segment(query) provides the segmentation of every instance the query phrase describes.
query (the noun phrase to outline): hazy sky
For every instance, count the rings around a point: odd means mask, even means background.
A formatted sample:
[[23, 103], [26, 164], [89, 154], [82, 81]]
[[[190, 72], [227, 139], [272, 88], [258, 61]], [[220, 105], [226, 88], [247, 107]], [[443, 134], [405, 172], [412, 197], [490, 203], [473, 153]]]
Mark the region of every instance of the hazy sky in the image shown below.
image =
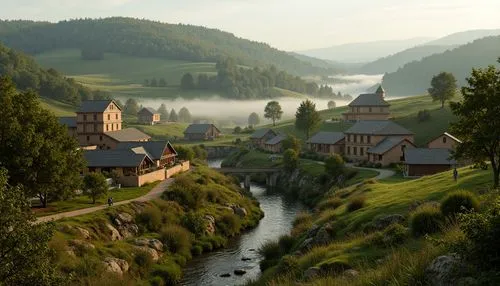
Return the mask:
[[163, 22], [192, 24], [216, 28], [233, 33], [241, 37], [266, 42], [281, 49], [294, 50], [323, 47], [350, 42], [401, 39], [425, 36], [436, 37], [463, 30], [487, 28], [500, 28], [500, 0], [319, 0], [160, 0], [0, 0], [0, 19], [26, 19], [56, 21], [64, 19], [90, 17], [126, 16], [158, 20]]

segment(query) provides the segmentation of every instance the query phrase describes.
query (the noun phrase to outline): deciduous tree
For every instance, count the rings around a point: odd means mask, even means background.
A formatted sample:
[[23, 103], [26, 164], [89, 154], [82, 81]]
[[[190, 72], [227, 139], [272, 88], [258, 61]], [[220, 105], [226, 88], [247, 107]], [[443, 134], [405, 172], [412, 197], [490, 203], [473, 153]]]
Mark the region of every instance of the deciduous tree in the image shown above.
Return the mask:
[[258, 114], [254, 112], [250, 114], [248, 120], [248, 125], [252, 126], [256, 126], [257, 125], [260, 123], [260, 118]]
[[185, 73], [181, 79], [181, 88], [185, 90], [189, 90], [194, 88], [195, 87], [194, 78], [192, 74], [190, 73]]
[[192, 117], [190, 112], [189, 111], [186, 107], [182, 107], [179, 112], [178, 117], [178, 118], [180, 122], [189, 123], [192, 121]]
[[328, 109], [332, 109], [336, 108], [336, 102], [332, 100], [330, 101], [329, 101], [327, 105], [328, 107]]
[[169, 117], [169, 112], [168, 112], [165, 104], [163, 102], [158, 109], [157, 111], [160, 115], [162, 120], [167, 121]]
[[126, 102], [125, 104], [124, 111], [126, 114], [133, 115], [137, 115], [137, 114], [139, 110], [139, 106], [136, 100], [132, 98], [129, 98]]
[[428, 90], [429, 95], [430, 94], [434, 101], [441, 101], [441, 108], [443, 108], [446, 101], [450, 99], [455, 95], [457, 87], [456, 80], [452, 73], [443, 72], [433, 77], [431, 82], [431, 86]]
[[298, 166], [298, 154], [292, 149], [287, 149], [283, 154], [283, 166], [285, 170], [290, 171], [290, 172], [295, 170]]
[[86, 175], [83, 180], [84, 184], [84, 192], [88, 197], [92, 199], [92, 203], [95, 205], [96, 199], [100, 198], [107, 194], [108, 190], [108, 186], [105, 176], [97, 172], [93, 172]]
[[291, 149], [295, 151], [296, 153], [300, 153], [302, 145], [300, 140], [296, 137], [292, 135], [288, 135], [288, 136], [284, 141], [283, 139], [282, 145], [283, 149], [288, 150], [286, 149]]
[[81, 182], [80, 173], [84, 166], [84, 160], [76, 140], [69, 136], [66, 127], [62, 126], [54, 115], [40, 106], [38, 95], [30, 91], [21, 93], [17, 92], [11, 80], [2, 76], [0, 80], [0, 131], [0, 165], [9, 171], [9, 184], [14, 185], [21, 185], [27, 197], [38, 197], [43, 207], [47, 206], [48, 201], [67, 197], [72, 195], [73, 191], [80, 187]]
[[500, 71], [493, 66], [483, 69], [473, 69], [471, 76], [467, 80], [468, 85], [461, 88], [463, 100], [459, 102], [452, 102], [450, 104], [452, 111], [457, 117], [457, 121], [451, 124], [452, 132], [463, 141], [458, 145], [454, 156], [457, 158], [468, 158], [478, 161], [489, 160], [492, 166], [494, 187], [499, 187], [500, 158]]
[[311, 100], [306, 100], [301, 103], [296, 113], [295, 118], [296, 116], [295, 127], [299, 130], [304, 131], [308, 140], [310, 136], [310, 133], [315, 131], [319, 127], [321, 122], [321, 118], [319, 114], [316, 110], [315, 104]]
[[334, 155], [328, 157], [325, 161], [325, 173], [330, 176], [338, 176], [342, 174], [344, 170], [344, 161], [343, 159], [340, 155], [336, 154], [332, 154]]
[[267, 104], [264, 111], [264, 117], [273, 121], [273, 126], [277, 125], [274, 123], [278, 120], [280, 120], [283, 113], [282, 109], [280, 105], [277, 101], [271, 101], [267, 103]]

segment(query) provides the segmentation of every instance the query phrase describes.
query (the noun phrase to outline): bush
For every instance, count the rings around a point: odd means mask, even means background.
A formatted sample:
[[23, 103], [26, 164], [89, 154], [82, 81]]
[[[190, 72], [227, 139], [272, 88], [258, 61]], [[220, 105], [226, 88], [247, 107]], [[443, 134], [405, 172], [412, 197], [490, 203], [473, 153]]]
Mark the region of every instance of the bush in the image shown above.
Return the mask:
[[204, 218], [201, 214], [193, 212], [188, 212], [182, 219], [182, 225], [188, 229], [190, 231], [197, 236], [200, 236], [204, 234], [206, 229], [206, 225], [207, 223]]
[[216, 221], [216, 225], [217, 231], [226, 236], [232, 236], [239, 233], [241, 227], [241, 223], [240, 220], [235, 214], [231, 213], [225, 213]]
[[170, 186], [168, 190], [163, 193], [162, 197], [166, 200], [170, 200], [178, 202], [181, 205], [190, 209], [196, 209], [200, 208], [205, 200], [206, 194], [205, 192], [201, 191], [199, 186], [195, 182], [191, 180], [186, 176], [181, 176], [176, 178], [176, 181]]
[[137, 222], [148, 230], [154, 232], [158, 231], [161, 227], [162, 223], [162, 215], [160, 210], [155, 206], [149, 206], [146, 208], [140, 213], [136, 216], [136, 220]]
[[339, 207], [343, 204], [342, 200], [338, 197], [334, 197], [323, 201], [318, 205], [319, 210], [331, 209], [335, 209]]
[[360, 195], [353, 198], [348, 202], [347, 206], [347, 210], [348, 212], [352, 212], [359, 209], [363, 208], [365, 205], [366, 198], [363, 196]]
[[258, 251], [260, 255], [261, 255], [267, 260], [275, 260], [281, 258], [282, 254], [281, 248], [278, 242], [276, 241], [268, 241], [261, 246]]
[[479, 210], [479, 202], [474, 194], [467, 191], [458, 191], [448, 195], [441, 204], [441, 212], [446, 216], [455, 216], [456, 214], [471, 211], [475, 211]]
[[283, 165], [285, 170], [289, 171], [293, 171], [297, 168], [298, 164], [298, 154], [293, 149], [289, 149], [285, 151], [283, 155]]
[[181, 279], [182, 275], [181, 271], [180, 266], [174, 263], [171, 263], [167, 264], [163, 264], [165, 265], [158, 264], [154, 265], [152, 271], [152, 275], [155, 276], [161, 277], [164, 283], [168, 285], [174, 285], [179, 283]]
[[344, 173], [344, 162], [342, 157], [337, 154], [335, 154], [325, 159], [325, 173], [332, 177], [337, 177], [342, 174]]
[[410, 225], [411, 231], [414, 236], [418, 236], [422, 235], [435, 233], [441, 230], [443, 224], [444, 218], [438, 207], [433, 206], [429, 205], [423, 205], [413, 212], [410, 218]]
[[280, 248], [283, 254], [284, 253], [289, 253], [292, 249], [295, 244], [295, 238], [289, 235], [283, 235], [279, 238], [278, 243]]
[[144, 251], [140, 251], [135, 254], [134, 261], [138, 266], [139, 268], [139, 273], [144, 277], [154, 263], [152, 256], [148, 253]]
[[185, 229], [179, 226], [175, 225], [167, 225], [161, 229], [160, 234], [160, 240], [164, 243], [164, 247], [165, 247], [172, 253], [180, 254], [186, 257], [190, 257], [191, 245], [191, 234]]
[[388, 247], [397, 245], [401, 244], [408, 238], [409, 234], [409, 229], [399, 224], [392, 224], [382, 232], [376, 232], [372, 238], [371, 243], [381, 246]]
[[465, 240], [462, 244], [461, 250], [462, 254], [481, 268], [485, 270], [496, 270], [500, 269], [500, 245], [497, 240], [500, 236], [500, 199], [497, 198], [492, 204], [491, 206], [488, 206], [484, 213], [477, 213], [459, 214], [458, 216], [460, 229], [465, 233]]
[[152, 286], [165, 286], [165, 284], [162, 278], [163, 277], [157, 276], [153, 276], [155, 277], [152, 277], [149, 281], [151, 285]]
[[194, 245], [193, 247], [192, 245], [191, 252], [194, 256], [198, 256], [202, 254], [203, 252], [203, 247], [200, 245]]
[[290, 276], [295, 276], [299, 273], [300, 269], [298, 258], [294, 256], [286, 255], [280, 261], [277, 268], [277, 272], [280, 273], [286, 274]]

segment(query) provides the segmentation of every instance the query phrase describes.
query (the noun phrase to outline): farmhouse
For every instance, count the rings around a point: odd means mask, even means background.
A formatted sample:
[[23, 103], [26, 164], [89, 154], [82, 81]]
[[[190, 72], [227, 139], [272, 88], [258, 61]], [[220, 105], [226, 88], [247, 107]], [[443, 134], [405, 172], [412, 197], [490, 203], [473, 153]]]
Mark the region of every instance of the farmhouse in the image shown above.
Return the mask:
[[389, 110], [390, 104], [384, 100], [385, 92], [381, 85], [374, 94], [361, 94], [348, 105], [349, 111], [343, 114], [343, 120], [349, 121], [370, 120], [388, 120], [390, 116], [390, 112]]
[[424, 148], [413, 148], [405, 151], [404, 172], [405, 176], [409, 176], [412, 177], [429, 175], [449, 170], [456, 165], [456, 161], [451, 158], [451, 150], [444, 148], [436, 148], [432, 149]]
[[207, 140], [211, 140], [215, 139], [221, 135], [221, 133], [219, 129], [213, 124], [192, 124], [188, 126], [188, 127], [184, 132], [184, 136], [186, 140], [192, 141]]
[[455, 150], [456, 146], [461, 143], [463, 142], [450, 134], [446, 132], [436, 138], [432, 140], [428, 143], [428, 148], [434, 149], [435, 148], [442, 148], [451, 150]]
[[148, 107], [143, 107], [138, 113], [138, 119], [140, 123], [144, 124], [153, 125], [160, 122], [160, 115], [155, 109]]
[[375, 146], [367, 150], [368, 157], [368, 161], [382, 166], [386, 166], [394, 163], [401, 162], [405, 160], [404, 154], [405, 150], [417, 147], [408, 138], [396, 136], [391, 136], [387, 137]]
[[[413, 144], [414, 140], [414, 134], [410, 131], [392, 121], [386, 120], [359, 121], [346, 131], [345, 132], [345, 154], [348, 159], [356, 161], [367, 161], [368, 159], [369, 149], [372, 156], [379, 155], [380, 152], [394, 149], [398, 144], [402, 150], [408, 146], [403, 139], [405, 139]], [[386, 164], [395, 163], [399, 162], [403, 153], [401, 152], [397, 157], [392, 154], [385, 159], [382, 156], [382, 161]], [[391, 137], [397, 137], [397, 139], [385, 140]], [[400, 143], [394, 143], [399, 140]]]
[[254, 147], [261, 148], [263, 149], [265, 147], [265, 143], [272, 138], [273, 138], [278, 135], [275, 131], [269, 128], [265, 129], [260, 129], [255, 131], [250, 137], [251, 142]]
[[67, 126], [69, 134], [75, 137], [81, 146], [96, 146], [100, 149], [114, 149], [119, 142], [138, 141], [149, 141], [151, 137], [134, 128], [130, 128], [122, 129], [122, 121], [121, 108], [112, 100], [97, 100], [93, 101], [83, 101], [78, 111], [76, 117], [63, 117], [59, 119], [60, 123]]
[[279, 153], [283, 151], [282, 148], [282, 142], [288, 137], [284, 135], [278, 135], [274, 137], [265, 142], [264, 147], [265, 150], [271, 152], [275, 153]]
[[337, 154], [341, 155], [344, 154], [345, 146], [345, 135], [340, 132], [319, 132], [311, 137], [307, 142], [307, 148], [312, 151], [326, 155], [333, 154]]
[[117, 149], [124, 150], [136, 148], [141, 147], [146, 151], [148, 155], [155, 163], [156, 167], [161, 167], [159, 168], [168, 167], [174, 165], [176, 161], [177, 153], [169, 141], [149, 141], [147, 142], [122, 142], [117, 145]]

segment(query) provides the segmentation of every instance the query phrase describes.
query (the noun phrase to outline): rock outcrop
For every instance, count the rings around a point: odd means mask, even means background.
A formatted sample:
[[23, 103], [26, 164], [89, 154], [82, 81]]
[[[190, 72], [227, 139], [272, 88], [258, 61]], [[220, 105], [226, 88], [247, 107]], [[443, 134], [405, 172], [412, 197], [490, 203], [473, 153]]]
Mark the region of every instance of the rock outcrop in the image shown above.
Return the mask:
[[127, 272], [128, 272], [129, 268], [129, 265], [127, 261], [120, 259], [112, 257], [106, 257], [103, 262], [104, 266], [104, 269], [108, 272], [116, 273], [117, 274], [122, 275]]
[[458, 279], [460, 274], [464, 268], [464, 266], [457, 254], [452, 253], [447, 255], [440, 256], [433, 260], [430, 265], [426, 268], [425, 273], [425, 277], [430, 285], [439, 286], [452, 286], [457, 284], [456, 282]]
[[163, 243], [157, 239], [137, 238], [139, 239], [135, 239], [134, 243], [138, 246], [145, 246], [153, 249], [160, 252], [163, 251], [163, 247], [164, 247]]
[[113, 226], [111, 224], [107, 223], [105, 225], [107, 233], [106, 233], [110, 238], [111, 241], [122, 240], [123, 238], [119, 231]]
[[216, 222], [214, 217], [210, 215], [205, 215], [204, 218], [206, 221], [207, 222], [205, 232], [207, 235], [211, 235], [215, 234], [216, 228]]
[[160, 257], [160, 254], [154, 249], [147, 246], [139, 246], [135, 247], [137, 251], [141, 251], [146, 253], [149, 254], [154, 262], [158, 261]]

